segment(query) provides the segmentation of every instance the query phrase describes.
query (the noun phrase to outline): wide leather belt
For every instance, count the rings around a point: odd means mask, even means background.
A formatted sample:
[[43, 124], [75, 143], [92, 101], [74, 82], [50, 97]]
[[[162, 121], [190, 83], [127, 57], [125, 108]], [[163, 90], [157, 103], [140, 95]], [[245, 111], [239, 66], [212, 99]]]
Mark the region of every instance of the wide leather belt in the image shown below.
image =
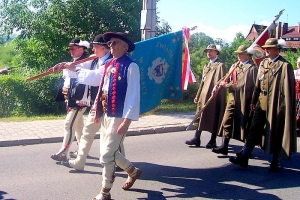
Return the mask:
[[107, 108], [108, 102], [107, 104], [108, 100], [108, 94], [102, 94], [101, 101], [102, 101], [103, 111], [105, 113], [107, 113]]

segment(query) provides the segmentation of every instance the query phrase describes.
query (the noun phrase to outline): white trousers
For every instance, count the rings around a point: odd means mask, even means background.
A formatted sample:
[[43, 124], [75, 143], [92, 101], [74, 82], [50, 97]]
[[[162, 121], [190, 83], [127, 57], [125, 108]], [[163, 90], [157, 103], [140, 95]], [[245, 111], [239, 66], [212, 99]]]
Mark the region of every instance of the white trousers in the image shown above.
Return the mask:
[[67, 114], [64, 124], [64, 134], [63, 143], [61, 148], [59, 152], [65, 150], [65, 152], [68, 159], [69, 157], [69, 156], [68, 152], [71, 145], [74, 140], [76, 134], [76, 139], [78, 143], [80, 142], [80, 138], [82, 134], [82, 130], [84, 125], [83, 115], [86, 109], [86, 107], [81, 108], [83, 109], [71, 109]]
[[132, 166], [131, 162], [125, 158], [125, 156], [119, 152], [120, 147], [126, 135], [126, 134], [123, 135], [117, 134], [118, 127], [124, 120], [121, 118], [108, 117], [105, 113], [101, 119], [100, 138], [100, 162], [103, 166], [102, 177], [103, 178], [102, 183], [102, 188], [111, 189], [113, 184], [115, 169], [115, 165], [117, 165], [124, 170], [125, 170]]

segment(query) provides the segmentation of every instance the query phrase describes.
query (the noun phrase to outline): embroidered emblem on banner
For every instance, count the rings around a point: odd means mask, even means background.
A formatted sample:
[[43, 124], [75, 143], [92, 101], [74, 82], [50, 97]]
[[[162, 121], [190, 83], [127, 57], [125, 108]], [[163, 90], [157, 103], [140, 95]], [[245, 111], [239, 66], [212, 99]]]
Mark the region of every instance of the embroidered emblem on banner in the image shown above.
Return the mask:
[[167, 73], [169, 66], [165, 59], [161, 60], [163, 59], [159, 57], [152, 62], [152, 67], [149, 67], [148, 70], [148, 75], [150, 80], [154, 79], [156, 83], [162, 83], [163, 79], [165, 78], [165, 74]]

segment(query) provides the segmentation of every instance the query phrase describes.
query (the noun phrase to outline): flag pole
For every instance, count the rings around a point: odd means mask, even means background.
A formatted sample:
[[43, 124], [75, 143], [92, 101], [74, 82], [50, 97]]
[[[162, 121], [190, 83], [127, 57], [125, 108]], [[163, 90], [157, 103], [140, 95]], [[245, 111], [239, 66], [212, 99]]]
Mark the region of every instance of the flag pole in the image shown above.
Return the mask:
[[280, 10], [278, 14], [277, 14], [272, 22], [259, 36], [252, 44], [249, 48], [252, 48], [257, 45], [258, 41], [259, 42], [266, 32], [272, 29], [275, 24], [276, 27], [275, 23], [280, 17], [285, 9], [281, 9], [283, 10]]

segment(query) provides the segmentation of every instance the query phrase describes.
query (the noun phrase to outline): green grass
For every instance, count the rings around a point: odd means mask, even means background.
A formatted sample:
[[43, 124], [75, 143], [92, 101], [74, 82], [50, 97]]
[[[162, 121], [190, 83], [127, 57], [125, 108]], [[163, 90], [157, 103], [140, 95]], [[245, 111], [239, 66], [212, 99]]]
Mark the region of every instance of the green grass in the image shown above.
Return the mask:
[[15, 121], [13, 122], [23, 121], [27, 121], [44, 120], [50, 120], [61, 119], [65, 119], [66, 115], [46, 115], [44, 116], [29, 116], [31, 117], [25, 116], [17, 116], [4, 118], [0, 118], [0, 121], [3, 122], [10, 122]]
[[[150, 115], [157, 114], [183, 112], [195, 111], [196, 107], [192, 100], [188, 101], [178, 100], [162, 100], [161, 105], [154, 109], [155, 110], [150, 111], [143, 115]], [[4, 118], [0, 118], [0, 121], [4, 122], [21, 121], [27, 121], [42, 120], [46, 120], [65, 119], [66, 115], [64, 114], [60, 114], [62, 115], [55, 115], [35, 116], [29, 116], [31, 117], [25, 116], [17, 116]], [[88, 115], [88, 110], [84, 113]]]
[[157, 114], [183, 112], [195, 111], [196, 107], [196, 103], [195, 105], [191, 99], [190, 101], [184, 100], [162, 100], [161, 105], [152, 111], [151, 111], [146, 114]]

